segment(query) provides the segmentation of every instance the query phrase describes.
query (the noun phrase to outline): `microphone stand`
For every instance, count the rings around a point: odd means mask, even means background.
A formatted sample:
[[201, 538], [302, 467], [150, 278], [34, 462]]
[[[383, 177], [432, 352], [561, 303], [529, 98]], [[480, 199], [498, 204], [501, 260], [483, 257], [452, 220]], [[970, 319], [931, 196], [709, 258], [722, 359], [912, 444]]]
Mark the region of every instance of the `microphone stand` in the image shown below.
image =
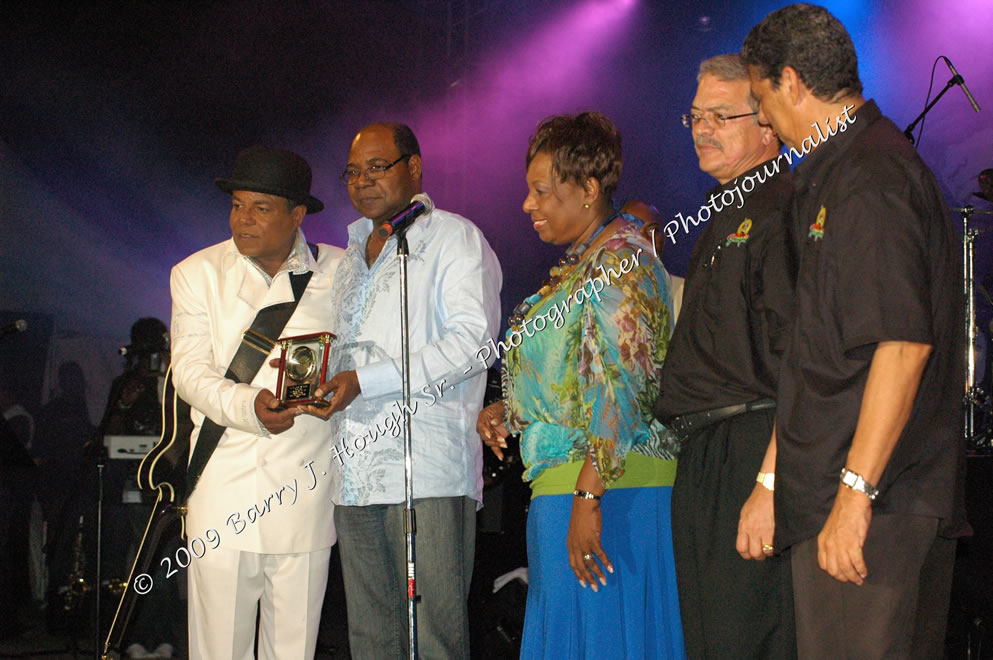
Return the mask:
[[97, 510], [96, 549], [96, 565], [94, 585], [95, 597], [94, 611], [93, 615], [94, 621], [94, 658], [98, 659], [100, 655], [101, 627], [101, 602], [102, 558], [102, 541], [103, 535], [102, 524], [104, 492], [104, 470], [107, 457], [106, 449], [102, 444], [103, 440], [101, 436], [101, 449], [97, 464]]
[[408, 313], [408, 283], [407, 270], [409, 253], [408, 244], [405, 236], [411, 224], [407, 224], [396, 231], [400, 281], [400, 309], [402, 353], [401, 366], [404, 423], [403, 428], [405, 503], [404, 523], [406, 543], [407, 598], [408, 638], [409, 660], [417, 660], [416, 608], [415, 551], [416, 519], [413, 504], [411, 426], [410, 401], [410, 355]]
[[964, 81], [961, 75], [954, 75], [948, 82], [944, 88], [937, 95], [924, 109], [904, 131], [905, 137], [909, 140], [911, 144], [915, 144], [915, 139], [913, 136], [913, 130], [917, 125], [948, 90], [954, 86], [963, 83]]

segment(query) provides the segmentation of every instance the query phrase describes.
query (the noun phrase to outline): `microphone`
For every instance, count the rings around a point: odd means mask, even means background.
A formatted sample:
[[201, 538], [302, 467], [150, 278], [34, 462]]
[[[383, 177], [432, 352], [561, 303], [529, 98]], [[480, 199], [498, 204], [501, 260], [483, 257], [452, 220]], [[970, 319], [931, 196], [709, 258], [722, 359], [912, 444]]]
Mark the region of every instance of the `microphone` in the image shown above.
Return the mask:
[[969, 101], [974, 111], [978, 113], [980, 112], [980, 107], [966, 85], [963, 77], [958, 72], [947, 57], [942, 56], [954, 78], [953, 77], [953, 82], [959, 85]]
[[389, 221], [380, 225], [377, 230], [380, 237], [387, 238], [398, 231], [404, 231], [420, 215], [430, 213], [434, 208], [434, 204], [427, 195], [420, 193], [413, 196], [409, 204]]
[[0, 328], [0, 339], [4, 338], [10, 335], [25, 331], [28, 326], [25, 320], [21, 319]]

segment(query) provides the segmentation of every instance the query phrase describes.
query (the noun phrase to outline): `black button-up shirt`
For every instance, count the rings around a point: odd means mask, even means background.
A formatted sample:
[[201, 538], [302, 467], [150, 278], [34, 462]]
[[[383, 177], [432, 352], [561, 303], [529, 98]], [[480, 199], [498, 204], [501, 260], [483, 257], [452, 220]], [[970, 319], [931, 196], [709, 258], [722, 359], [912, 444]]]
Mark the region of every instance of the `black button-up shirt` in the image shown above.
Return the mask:
[[716, 188], [706, 196], [713, 213], [694, 248], [687, 273], [682, 307], [662, 369], [662, 391], [657, 409], [663, 421], [684, 414], [775, 397], [778, 371], [794, 312], [794, 286], [797, 267], [795, 230], [791, 227], [793, 188], [787, 164], [777, 157]]
[[878, 342], [909, 341], [933, 346], [910, 417], [879, 483], [875, 511], [940, 517], [945, 534], [962, 524], [960, 501], [964, 463], [961, 402], [964, 384], [960, 270], [958, 242], [934, 177], [899, 130], [870, 100], [856, 111], [854, 122], [819, 146], [796, 170], [798, 221], [806, 228], [797, 288], [797, 317], [783, 361], [777, 409], [776, 546], [782, 548], [819, 534], [831, 509], [856, 426], [870, 365]]

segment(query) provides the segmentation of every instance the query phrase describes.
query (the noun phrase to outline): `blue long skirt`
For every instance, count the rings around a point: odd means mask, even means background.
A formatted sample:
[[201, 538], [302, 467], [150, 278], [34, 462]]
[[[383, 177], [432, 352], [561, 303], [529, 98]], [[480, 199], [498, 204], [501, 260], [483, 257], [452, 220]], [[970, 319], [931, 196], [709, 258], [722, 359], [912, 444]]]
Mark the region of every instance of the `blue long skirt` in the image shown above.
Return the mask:
[[601, 543], [614, 568], [614, 574], [604, 571], [608, 585], [598, 585], [599, 591], [581, 587], [569, 564], [566, 543], [573, 498], [572, 494], [539, 496], [532, 500], [527, 523], [527, 545], [529, 565], [529, 583], [521, 658], [550, 660], [577, 659], [685, 659], [676, 583], [670, 521], [671, 487], [646, 487], [611, 490], [603, 498], [601, 505], [603, 521]]

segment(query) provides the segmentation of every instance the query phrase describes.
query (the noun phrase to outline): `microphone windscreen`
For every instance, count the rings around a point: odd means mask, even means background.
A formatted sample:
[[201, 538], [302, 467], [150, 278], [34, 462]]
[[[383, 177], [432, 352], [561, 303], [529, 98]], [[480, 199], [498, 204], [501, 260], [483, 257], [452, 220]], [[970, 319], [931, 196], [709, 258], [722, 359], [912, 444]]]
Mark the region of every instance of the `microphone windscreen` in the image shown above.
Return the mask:
[[434, 210], [434, 205], [432, 201], [426, 194], [422, 193], [418, 193], [411, 198], [411, 203], [417, 201], [423, 204], [425, 208], [423, 212], [424, 215], [430, 214]]
[[[402, 224], [406, 225], [413, 221], [413, 218], [429, 214], [433, 211], [434, 207], [433, 203], [427, 195], [422, 193], [418, 193], [412, 197], [404, 211], [389, 222], [381, 224], [377, 229], [379, 236], [383, 238], [387, 238], [392, 235], [395, 231], [393, 223], [403, 216]], [[424, 208], [420, 211], [414, 211], [411, 207], [419, 202]]]

